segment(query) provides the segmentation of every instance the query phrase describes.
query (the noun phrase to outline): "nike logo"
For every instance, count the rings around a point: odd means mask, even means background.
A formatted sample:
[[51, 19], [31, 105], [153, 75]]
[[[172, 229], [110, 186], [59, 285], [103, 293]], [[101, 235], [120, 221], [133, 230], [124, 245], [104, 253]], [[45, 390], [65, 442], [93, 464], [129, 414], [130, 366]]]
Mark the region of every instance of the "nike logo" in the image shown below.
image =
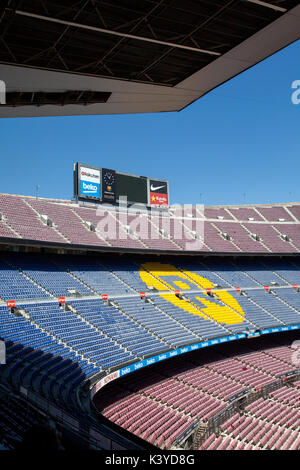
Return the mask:
[[156, 187], [155, 188], [152, 184], [150, 188], [152, 192], [153, 191], [156, 191], [157, 190], [165, 187], [165, 185], [160, 186]]

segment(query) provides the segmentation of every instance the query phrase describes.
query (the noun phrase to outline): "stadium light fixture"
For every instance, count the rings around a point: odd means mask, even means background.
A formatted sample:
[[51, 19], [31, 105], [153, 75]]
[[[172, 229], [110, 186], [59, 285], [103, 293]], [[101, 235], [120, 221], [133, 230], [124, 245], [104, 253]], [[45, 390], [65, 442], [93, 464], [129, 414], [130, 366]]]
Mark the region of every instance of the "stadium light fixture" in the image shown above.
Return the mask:
[[275, 5], [259, 0], [245, 0], [246, 2], [251, 3], [264, 7], [277, 11], [283, 12], [283, 13], [287, 11], [287, 9], [279, 6]]

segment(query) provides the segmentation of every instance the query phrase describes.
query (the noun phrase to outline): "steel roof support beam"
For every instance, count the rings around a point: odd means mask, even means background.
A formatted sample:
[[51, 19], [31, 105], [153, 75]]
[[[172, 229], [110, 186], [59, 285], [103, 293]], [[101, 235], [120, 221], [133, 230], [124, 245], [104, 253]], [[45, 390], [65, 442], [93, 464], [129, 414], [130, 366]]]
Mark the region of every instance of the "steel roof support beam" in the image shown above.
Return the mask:
[[287, 11], [287, 9], [282, 7], [280, 7], [276, 5], [271, 4], [260, 0], [243, 0], [249, 3], [251, 3], [264, 7], [271, 9], [276, 11], [283, 12], [283, 13]]
[[[208, 24], [214, 19], [219, 16], [229, 7], [237, 3], [237, 0], [229, 0], [226, 4], [221, 7], [218, 11], [194, 28], [190, 33], [183, 38], [183, 41], [189, 39], [191, 40], [194, 33], [195, 34], [196, 33]], [[173, 47], [172, 49], [167, 50], [153, 61], [140, 72], [136, 75], [135, 79], [136, 79], [143, 75], [150, 70], [173, 51]], [[217, 55], [221, 55], [221, 53], [214, 53]]]
[[213, 51], [198, 48], [170, 42], [158, 40], [150, 38], [128, 34], [112, 30], [108, 30], [106, 29], [74, 22], [36, 14], [20, 10], [15, 10], [15, 14], [20, 16], [27, 17], [50, 22], [54, 23], [86, 30], [114, 36], [122, 37], [139, 41], [147, 42], [173, 48], [177, 48], [200, 53], [216, 56], [220, 56], [221, 53]]

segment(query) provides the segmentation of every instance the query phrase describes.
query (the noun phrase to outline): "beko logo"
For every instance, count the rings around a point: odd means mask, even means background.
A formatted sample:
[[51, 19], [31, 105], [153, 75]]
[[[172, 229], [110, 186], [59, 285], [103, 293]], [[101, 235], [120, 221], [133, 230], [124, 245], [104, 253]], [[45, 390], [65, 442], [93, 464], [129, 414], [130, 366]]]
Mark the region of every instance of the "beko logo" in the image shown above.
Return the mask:
[[165, 187], [165, 185], [159, 186], [154, 186], [152, 183], [150, 188], [152, 192], [153, 191], [156, 191]]
[[92, 184], [91, 183], [87, 184], [84, 182], [81, 184], [83, 185], [83, 189], [90, 192], [97, 192], [97, 186], [96, 186]]
[[142, 368], [144, 365], [142, 362], [134, 365], [135, 370]]

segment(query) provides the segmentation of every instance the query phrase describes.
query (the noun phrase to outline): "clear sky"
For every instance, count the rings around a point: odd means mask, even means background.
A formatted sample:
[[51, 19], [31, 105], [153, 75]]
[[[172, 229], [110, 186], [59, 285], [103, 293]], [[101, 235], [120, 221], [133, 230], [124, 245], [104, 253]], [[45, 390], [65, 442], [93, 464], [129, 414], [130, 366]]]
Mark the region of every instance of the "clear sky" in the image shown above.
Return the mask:
[[292, 103], [292, 82], [300, 79], [300, 40], [216, 89], [180, 112], [130, 115], [0, 119], [1, 165], [0, 192], [35, 196], [35, 185], [40, 185], [39, 196], [44, 197], [70, 199], [73, 195], [73, 162], [77, 161], [139, 175], [168, 179], [170, 183], [171, 203], [242, 204], [300, 201], [300, 106]]

